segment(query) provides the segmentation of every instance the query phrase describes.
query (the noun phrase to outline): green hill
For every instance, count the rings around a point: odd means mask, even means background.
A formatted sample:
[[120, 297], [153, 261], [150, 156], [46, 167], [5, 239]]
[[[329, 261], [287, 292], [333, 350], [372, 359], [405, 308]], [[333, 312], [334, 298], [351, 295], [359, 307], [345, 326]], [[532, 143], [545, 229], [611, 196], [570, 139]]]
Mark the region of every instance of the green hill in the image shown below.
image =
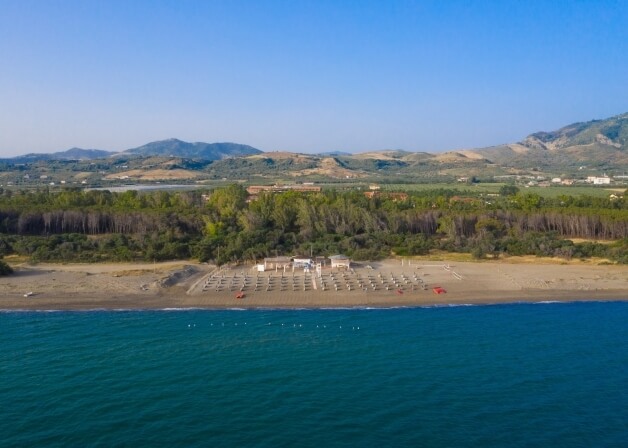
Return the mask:
[[124, 153], [142, 156], [159, 156], [180, 157], [207, 160], [219, 160], [230, 157], [247, 156], [261, 153], [262, 151], [247, 145], [232, 143], [209, 143], [197, 142], [193, 143], [185, 142], [174, 138], [166, 140], [152, 142], [139, 147], [126, 150]]
[[466, 153], [474, 153], [486, 158], [495, 164], [525, 169], [534, 167], [538, 167], [548, 170], [557, 170], [582, 166], [593, 168], [625, 170], [628, 166], [628, 112], [606, 119], [572, 124], [554, 131], [533, 133], [519, 143], [509, 144], [467, 151]]

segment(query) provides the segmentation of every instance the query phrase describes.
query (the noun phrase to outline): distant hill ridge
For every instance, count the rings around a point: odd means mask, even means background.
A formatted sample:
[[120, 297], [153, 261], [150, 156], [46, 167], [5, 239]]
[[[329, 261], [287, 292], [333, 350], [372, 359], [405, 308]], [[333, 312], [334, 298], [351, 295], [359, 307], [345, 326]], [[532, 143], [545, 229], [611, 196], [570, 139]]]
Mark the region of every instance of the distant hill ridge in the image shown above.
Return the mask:
[[172, 138], [170, 139], [152, 142], [142, 146], [124, 151], [125, 154], [132, 154], [144, 156], [169, 156], [200, 159], [207, 160], [218, 160], [229, 157], [233, 157], [253, 155], [262, 153], [262, 151], [251, 146], [235, 143], [226, 142], [222, 143], [211, 143], [197, 142], [191, 143]]
[[460, 152], [468, 156], [477, 156], [485, 158], [498, 165], [526, 168], [537, 166], [553, 167], [583, 165], [605, 165], [624, 166], [628, 165], [628, 112], [610, 118], [570, 124], [555, 131], [532, 133], [521, 142], [471, 150]]
[[264, 152], [247, 145], [225, 142], [219, 143], [187, 142], [174, 138], [152, 142], [118, 153], [103, 150], [74, 148], [52, 154], [30, 154], [10, 159], [14, 163], [24, 163], [51, 160], [81, 160], [104, 159], [114, 156], [139, 157], [171, 157], [211, 162], [248, 156], [247, 167], [241, 167], [237, 164], [216, 165], [216, 170], [224, 168], [228, 172], [222, 173], [216, 172], [217, 177], [235, 169], [240, 175], [251, 174], [258, 163], [266, 170], [273, 162], [276, 170], [284, 170], [292, 176], [297, 176], [301, 173], [320, 174], [327, 177], [331, 171], [342, 177], [358, 177], [370, 172], [391, 173], [402, 175], [424, 169], [428, 165], [440, 169], [444, 166], [468, 168], [473, 165], [478, 171], [483, 166], [493, 165], [506, 169], [544, 169], [561, 172], [563, 168], [577, 168], [581, 166], [623, 170], [628, 169], [628, 112], [605, 119], [571, 124], [554, 131], [544, 131], [531, 134], [520, 142], [481, 148], [440, 153], [412, 152], [401, 150], [372, 151], [352, 154], [340, 151], [322, 152], [318, 154], [301, 154], [286, 152]]
[[521, 144], [531, 147], [539, 147], [543, 149], [553, 150], [571, 146], [595, 144], [597, 143], [618, 148], [626, 148], [628, 141], [628, 114], [623, 114], [603, 120], [594, 120], [582, 123], [575, 123], [564, 127], [552, 132], [539, 132], [529, 135]]
[[87, 160], [107, 158], [114, 154], [114, 152], [96, 149], [83, 149], [74, 147], [65, 151], [47, 154], [32, 153], [10, 159], [16, 162], [24, 163], [45, 160]]
[[126, 150], [120, 153], [105, 150], [73, 148], [63, 151], [45, 154], [33, 153], [8, 159], [16, 163], [24, 163], [49, 160], [90, 160], [107, 158], [119, 154], [126, 154], [142, 156], [169, 156], [194, 159], [210, 160], [219, 160], [225, 158], [253, 155], [263, 153], [259, 149], [246, 145], [234, 143], [208, 143], [200, 142], [190, 143], [174, 138], [151, 142], [139, 147]]

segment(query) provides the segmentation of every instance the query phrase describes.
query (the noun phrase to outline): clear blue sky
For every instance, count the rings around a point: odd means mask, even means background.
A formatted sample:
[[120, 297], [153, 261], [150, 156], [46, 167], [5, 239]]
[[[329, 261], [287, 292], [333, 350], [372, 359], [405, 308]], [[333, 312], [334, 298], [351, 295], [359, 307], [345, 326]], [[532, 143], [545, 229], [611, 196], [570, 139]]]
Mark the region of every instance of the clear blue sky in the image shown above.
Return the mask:
[[628, 1], [384, 1], [299, 0], [113, 1], [0, 0], [0, 156], [63, 150], [73, 147], [123, 150], [155, 140], [174, 137], [189, 141], [230, 141], [248, 144], [266, 151], [283, 150], [301, 152], [340, 150], [357, 151], [398, 148], [414, 151], [441, 151], [518, 141], [531, 132], [555, 129], [567, 124], [628, 112]]

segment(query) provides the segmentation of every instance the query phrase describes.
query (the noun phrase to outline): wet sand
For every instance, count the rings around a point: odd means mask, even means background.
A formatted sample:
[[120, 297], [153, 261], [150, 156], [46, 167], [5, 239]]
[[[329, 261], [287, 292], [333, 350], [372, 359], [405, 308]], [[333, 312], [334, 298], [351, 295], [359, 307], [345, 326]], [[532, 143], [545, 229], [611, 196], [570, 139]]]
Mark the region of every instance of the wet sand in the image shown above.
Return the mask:
[[[628, 300], [628, 267], [616, 265], [539, 263], [426, 261], [388, 261], [358, 264], [350, 271], [323, 269], [320, 278], [315, 272], [305, 273], [301, 270], [258, 272], [247, 265], [219, 269], [214, 266], [189, 262], [173, 262], [153, 264], [25, 264], [14, 266], [16, 273], [12, 276], [0, 278], [0, 310], [161, 309], [168, 308], [314, 308], [415, 306], [459, 304], [481, 304], [552, 301]], [[442, 287], [447, 293], [435, 294], [434, 287]], [[245, 298], [235, 298], [241, 291]]]

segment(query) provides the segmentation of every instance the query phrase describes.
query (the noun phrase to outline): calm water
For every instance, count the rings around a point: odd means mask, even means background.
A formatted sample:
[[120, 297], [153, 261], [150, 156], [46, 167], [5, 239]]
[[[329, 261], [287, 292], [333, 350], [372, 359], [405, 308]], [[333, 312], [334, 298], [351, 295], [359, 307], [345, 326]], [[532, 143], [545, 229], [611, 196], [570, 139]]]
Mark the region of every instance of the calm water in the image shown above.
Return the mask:
[[44, 313], [16, 312], [0, 313], [0, 446], [296, 446], [303, 447], [342, 446], [514, 447], [541, 446], [561, 447], [626, 446], [628, 438], [628, 303], [580, 303], [378, 310], [65, 312]]

